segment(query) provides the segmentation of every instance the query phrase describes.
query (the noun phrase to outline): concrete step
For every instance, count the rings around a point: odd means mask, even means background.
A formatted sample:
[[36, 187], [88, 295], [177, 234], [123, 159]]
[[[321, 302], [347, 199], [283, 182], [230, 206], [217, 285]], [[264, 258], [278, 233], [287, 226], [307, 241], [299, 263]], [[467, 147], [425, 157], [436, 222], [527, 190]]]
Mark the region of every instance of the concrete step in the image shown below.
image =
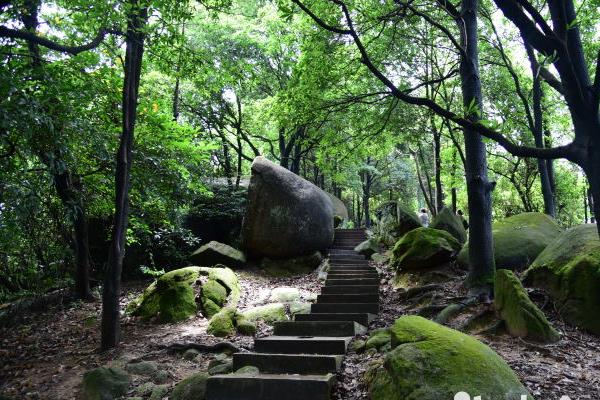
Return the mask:
[[317, 303], [379, 303], [379, 294], [321, 294], [317, 296]]
[[362, 278], [340, 279], [328, 279], [324, 282], [326, 286], [349, 285], [379, 285], [379, 279], [375, 278]]
[[330, 263], [345, 264], [368, 264], [370, 261], [363, 258], [358, 258], [354, 259], [343, 257], [329, 257]]
[[339, 286], [323, 286], [321, 289], [321, 294], [379, 294], [379, 285], [341, 285]]
[[364, 256], [359, 254], [341, 253], [329, 253], [329, 259], [332, 260], [339, 259], [356, 260], [363, 261], [361, 260], [366, 260]]
[[379, 303], [312, 303], [311, 306], [311, 313], [368, 313], [377, 314], [379, 311]]
[[290, 400], [329, 400], [335, 379], [334, 374], [320, 375], [256, 374], [228, 374], [226, 375], [214, 375], [207, 380], [207, 400], [279, 400], [283, 399]]
[[300, 314], [296, 314], [294, 318], [297, 321], [353, 321], [365, 326], [367, 326], [376, 316], [375, 314], [367, 313], [352, 312], [350, 313], [320, 313]]
[[267, 353], [302, 354], [345, 354], [347, 346], [352, 337], [337, 337], [315, 336], [268, 336], [270, 337], [259, 338], [255, 339], [255, 346], [254, 348], [256, 352]]
[[234, 371], [245, 366], [254, 366], [258, 368], [261, 373], [276, 373], [299, 374], [320, 374], [335, 373], [340, 367], [342, 362], [343, 356], [339, 355], [322, 355], [263, 353], [245, 352], [243, 353], [235, 353], [233, 356], [233, 369]]
[[349, 278], [376, 278], [380, 277], [376, 271], [354, 271], [329, 271], [327, 276], [330, 278], [340, 279]]
[[366, 333], [367, 328], [353, 321], [281, 321], [274, 324], [274, 335], [281, 336], [318, 336], [333, 337], [354, 336]]
[[354, 246], [350, 245], [335, 245], [331, 248], [329, 249], [334, 250], [349, 250], [354, 251], [355, 245]]
[[354, 270], [365, 271], [363, 270], [372, 271], [376, 271], [376, 269], [369, 265], [330, 265], [329, 271], [330, 270]]

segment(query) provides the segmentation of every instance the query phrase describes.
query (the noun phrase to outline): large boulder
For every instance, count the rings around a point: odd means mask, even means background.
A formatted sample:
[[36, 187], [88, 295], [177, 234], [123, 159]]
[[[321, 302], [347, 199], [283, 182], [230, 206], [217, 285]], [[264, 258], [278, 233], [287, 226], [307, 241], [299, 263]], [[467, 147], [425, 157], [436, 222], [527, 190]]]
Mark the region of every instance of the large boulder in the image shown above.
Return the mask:
[[516, 375], [502, 358], [487, 346], [470, 336], [418, 316], [405, 316], [397, 320], [391, 328], [391, 343], [393, 350], [387, 354], [383, 363], [374, 364], [367, 372], [366, 379], [372, 400], [414, 399], [428, 400], [453, 399], [457, 392], [464, 392], [479, 396], [483, 399], [500, 400], [521, 400], [521, 395], [526, 395], [528, 400], [532, 399], [527, 390], [521, 383]]
[[437, 267], [453, 259], [461, 247], [460, 243], [448, 232], [436, 229], [422, 227], [410, 231], [399, 240], [394, 247], [391, 261], [391, 265], [398, 270], [422, 270]]
[[544, 343], [552, 343], [560, 340], [560, 335], [548, 321], [543, 313], [530, 299], [521, 282], [512, 271], [503, 269], [496, 270], [494, 292], [495, 294], [494, 305], [497, 311], [505, 322], [508, 332], [513, 336]]
[[211, 241], [205, 244], [191, 254], [191, 260], [195, 265], [210, 266], [221, 264], [231, 267], [243, 267], [246, 261], [245, 255], [240, 251], [226, 244], [215, 241]]
[[525, 284], [531, 286], [547, 290], [558, 305], [558, 309], [564, 319], [572, 324], [600, 336], [600, 319], [597, 314], [600, 309], [600, 242], [597, 229], [595, 224], [587, 224], [574, 227], [566, 231], [556, 238], [535, 260], [531, 266], [525, 273], [523, 279]]
[[183, 320], [199, 312], [197, 298], [200, 304], [200, 310], [206, 317], [210, 317], [217, 313], [226, 305], [236, 306], [241, 294], [241, 289], [235, 273], [230, 269], [224, 266], [217, 266], [213, 268], [192, 266], [171, 271], [164, 274], [148, 287], [140, 297], [133, 301], [129, 308], [133, 315], [138, 315], [144, 318], [152, 318], [156, 317], [159, 322], [174, 322]]
[[242, 228], [243, 247], [249, 255], [255, 258], [267, 257], [277, 259], [289, 258], [307, 255], [319, 250], [328, 248], [333, 242], [333, 205], [328, 195], [316, 186], [288, 170], [271, 162], [260, 155], [254, 161], [251, 168], [252, 174], [248, 194], [248, 205]]
[[376, 239], [372, 237], [357, 245], [354, 249], [355, 252], [359, 254], [363, 255], [366, 257], [371, 257], [371, 256], [379, 251], [379, 246]]
[[341, 220], [348, 220], [349, 218], [348, 209], [347, 211], [346, 205], [342, 202], [343, 201], [331, 193], [325, 192], [329, 197], [332, 203], [334, 217], [338, 217]]
[[376, 211], [377, 222], [374, 228], [374, 232], [381, 243], [387, 246], [393, 246], [397, 240], [412, 230], [422, 226], [416, 214], [408, 206], [395, 202], [387, 202], [378, 207]]
[[[523, 213], [497, 221], [493, 225], [493, 234], [495, 261], [496, 268], [500, 269], [521, 270], [529, 266], [536, 258], [563, 230], [552, 218], [545, 214], [539, 213]], [[465, 270], [469, 265], [468, 256], [469, 244], [467, 243], [457, 257], [458, 262]]]
[[453, 235], [462, 245], [467, 241], [467, 233], [464, 226], [461, 218], [457, 215], [448, 207], [443, 207], [437, 214], [433, 219], [433, 220], [429, 227], [446, 231]]
[[199, 372], [191, 375], [182, 380], [175, 386], [169, 399], [174, 400], [200, 400], [205, 399], [207, 383], [209, 376], [206, 372]]

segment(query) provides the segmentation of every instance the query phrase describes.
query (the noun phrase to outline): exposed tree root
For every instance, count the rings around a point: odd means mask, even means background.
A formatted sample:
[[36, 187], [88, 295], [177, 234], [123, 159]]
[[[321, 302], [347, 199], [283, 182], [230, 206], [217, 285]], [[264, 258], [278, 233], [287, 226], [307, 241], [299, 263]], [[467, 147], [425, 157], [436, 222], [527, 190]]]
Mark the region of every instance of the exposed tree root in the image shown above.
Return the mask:
[[478, 297], [470, 297], [463, 301], [456, 303], [450, 304], [439, 313], [434, 319], [434, 321], [440, 324], [445, 324], [453, 317], [460, 313], [465, 308], [478, 302]]
[[239, 352], [242, 350], [231, 342], [220, 342], [213, 345], [208, 345], [190, 342], [185, 343], [174, 343], [166, 347], [167, 352], [173, 353], [176, 352], [183, 352], [192, 349], [202, 352], [223, 352], [234, 353]]
[[400, 297], [404, 299], [410, 299], [414, 297], [415, 296], [428, 292], [442, 289], [442, 286], [438, 284], [428, 284], [426, 285], [410, 288], [401, 294]]
[[488, 307], [474, 314], [468, 318], [456, 328], [459, 330], [465, 332], [469, 331], [471, 327], [479, 321], [489, 317], [495, 318], [495, 313], [493, 309]]

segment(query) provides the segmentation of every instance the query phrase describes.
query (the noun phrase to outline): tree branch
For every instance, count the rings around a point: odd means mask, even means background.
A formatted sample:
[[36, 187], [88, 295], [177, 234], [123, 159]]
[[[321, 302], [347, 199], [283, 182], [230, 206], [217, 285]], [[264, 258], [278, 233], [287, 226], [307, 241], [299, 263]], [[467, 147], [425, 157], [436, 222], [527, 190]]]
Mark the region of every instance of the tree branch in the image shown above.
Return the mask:
[[[496, 142], [510, 153], [516, 156], [523, 157], [531, 157], [549, 159], [565, 158], [571, 161], [576, 161], [576, 155], [573, 143], [566, 145], [553, 148], [538, 148], [518, 145], [500, 133], [480, 123], [476, 123], [462, 117], [429, 99], [408, 95], [396, 87], [374, 64], [370, 58], [369, 54], [354, 27], [347, 5], [342, 0], [330, 0], [341, 7], [346, 23], [348, 27], [346, 35], [351, 36], [362, 57], [361, 61], [377, 79], [387, 86], [393, 96], [406, 103], [419, 106], [427, 107], [440, 116], [452, 121], [462, 127], [474, 130], [480, 134]], [[301, 0], [291, 0], [296, 4], [301, 5]], [[326, 24], [322, 26], [316, 19], [315, 22], [325, 28]], [[305, 9], [307, 7], [302, 4], [301, 8]], [[502, 2], [505, 0], [494, 0], [498, 2]]]
[[31, 32], [9, 28], [0, 25], [0, 37], [15, 39], [22, 39], [28, 42], [37, 44], [46, 48], [57, 51], [74, 55], [76, 55], [82, 52], [96, 48], [104, 39], [107, 34], [112, 33], [117, 33], [117, 31], [113, 31], [103, 27], [89, 43], [77, 46], [70, 46], [61, 44], [39, 36]]

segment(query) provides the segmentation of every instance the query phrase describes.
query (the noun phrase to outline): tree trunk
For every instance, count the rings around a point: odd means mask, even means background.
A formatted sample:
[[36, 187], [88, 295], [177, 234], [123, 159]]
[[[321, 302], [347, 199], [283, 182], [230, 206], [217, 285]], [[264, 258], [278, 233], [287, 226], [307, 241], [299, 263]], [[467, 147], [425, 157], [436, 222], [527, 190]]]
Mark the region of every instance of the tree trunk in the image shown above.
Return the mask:
[[134, 141], [134, 132], [136, 117], [138, 94], [143, 56], [145, 35], [143, 31], [146, 25], [148, 17], [148, 8], [139, 5], [138, 0], [130, 0], [131, 9], [127, 16], [126, 47], [124, 70], [124, 82], [122, 96], [122, 111], [123, 119], [122, 133], [116, 157], [115, 192], [115, 211], [112, 238], [109, 250], [108, 263], [104, 284], [103, 295], [101, 337], [101, 348], [106, 349], [117, 347], [120, 338], [119, 301], [126, 232], [128, 223], [130, 175], [132, 160], [132, 149]]
[[[50, 160], [47, 154], [41, 149], [39, 156], [41, 160], [52, 171], [53, 182], [58, 195], [64, 207], [72, 211], [73, 225], [73, 245], [75, 252], [75, 297], [86, 301], [94, 299], [89, 286], [89, 245], [87, 216], [81, 194], [81, 188], [76, 188], [73, 183], [71, 172], [62, 159], [60, 152], [56, 150], [53, 153], [54, 159]], [[41, 0], [26, 0], [24, 6], [24, 12], [21, 19], [26, 30], [35, 33], [39, 24], [38, 17], [38, 11], [41, 4]], [[28, 47], [31, 58], [31, 66], [34, 70], [33, 79], [42, 81], [44, 77], [39, 74], [42, 63], [39, 46], [34, 42], [28, 42]], [[58, 163], [62, 163], [65, 167], [61, 169], [55, 167]]]
[[[494, 186], [488, 181], [487, 170], [486, 149], [481, 137], [475, 130], [464, 128], [466, 160], [466, 179], [468, 194], [468, 203], [470, 223], [469, 236], [469, 259], [470, 269], [467, 283], [471, 290], [472, 294], [483, 297], [492, 296], [495, 268], [492, 229], [492, 221], [491, 192]], [[479, 121], [482, 109], [482, 100], [481, 83], [479, 75], [478, 40], [478, 27], [477, 20], [478, 0], [462, 0], [461, 9], [463, 26], [462, 33], [462, 42], [465, 49], [466, 57], [461, 57], [460, 68], [461, 85], [465, 110], [467, 118], [474, 122]]]
[[237, 173], [235, 187], [236, 190], [239, 189], [240, 183], [241, 182], [242, 168], [243, 159], [242, 154], [243, 148], [242, 150], [242, 145], [240, 137], [238, 135], [237, 140], [238, 149], [237, 154]]
[[[533, 78], [533, 133], [536, 147], [544, 148], [543, 120], [542, 105], [542, 97], [543, 95], [541, 83], [541, 78], [536, 67], [537, 63], [533, 48], [526, 44], [526, 48], [531, 67]], [[544, 203], [544, 212], [554, 218], [555, 216], [555, 201], [549, 174], [547, 161], [539, 158], [537, 160], [541, 187]]]
[[232, 174], [231, 159], [229, 151], [229, 147], [226, 141], [224, 139], [222, 142], [223, 149], [224, 165], [224, 170], [227, 181], [228, 187], [230, 190], [233, 186], [232, 178]]
[[433, 137], [434, 137], [434, 157], [435, 179], [436, 206], [436, 211], [440, 211], [444, 205], [444, 198], [441, 177], [441, 133], [439, 130], [435, 129]]

